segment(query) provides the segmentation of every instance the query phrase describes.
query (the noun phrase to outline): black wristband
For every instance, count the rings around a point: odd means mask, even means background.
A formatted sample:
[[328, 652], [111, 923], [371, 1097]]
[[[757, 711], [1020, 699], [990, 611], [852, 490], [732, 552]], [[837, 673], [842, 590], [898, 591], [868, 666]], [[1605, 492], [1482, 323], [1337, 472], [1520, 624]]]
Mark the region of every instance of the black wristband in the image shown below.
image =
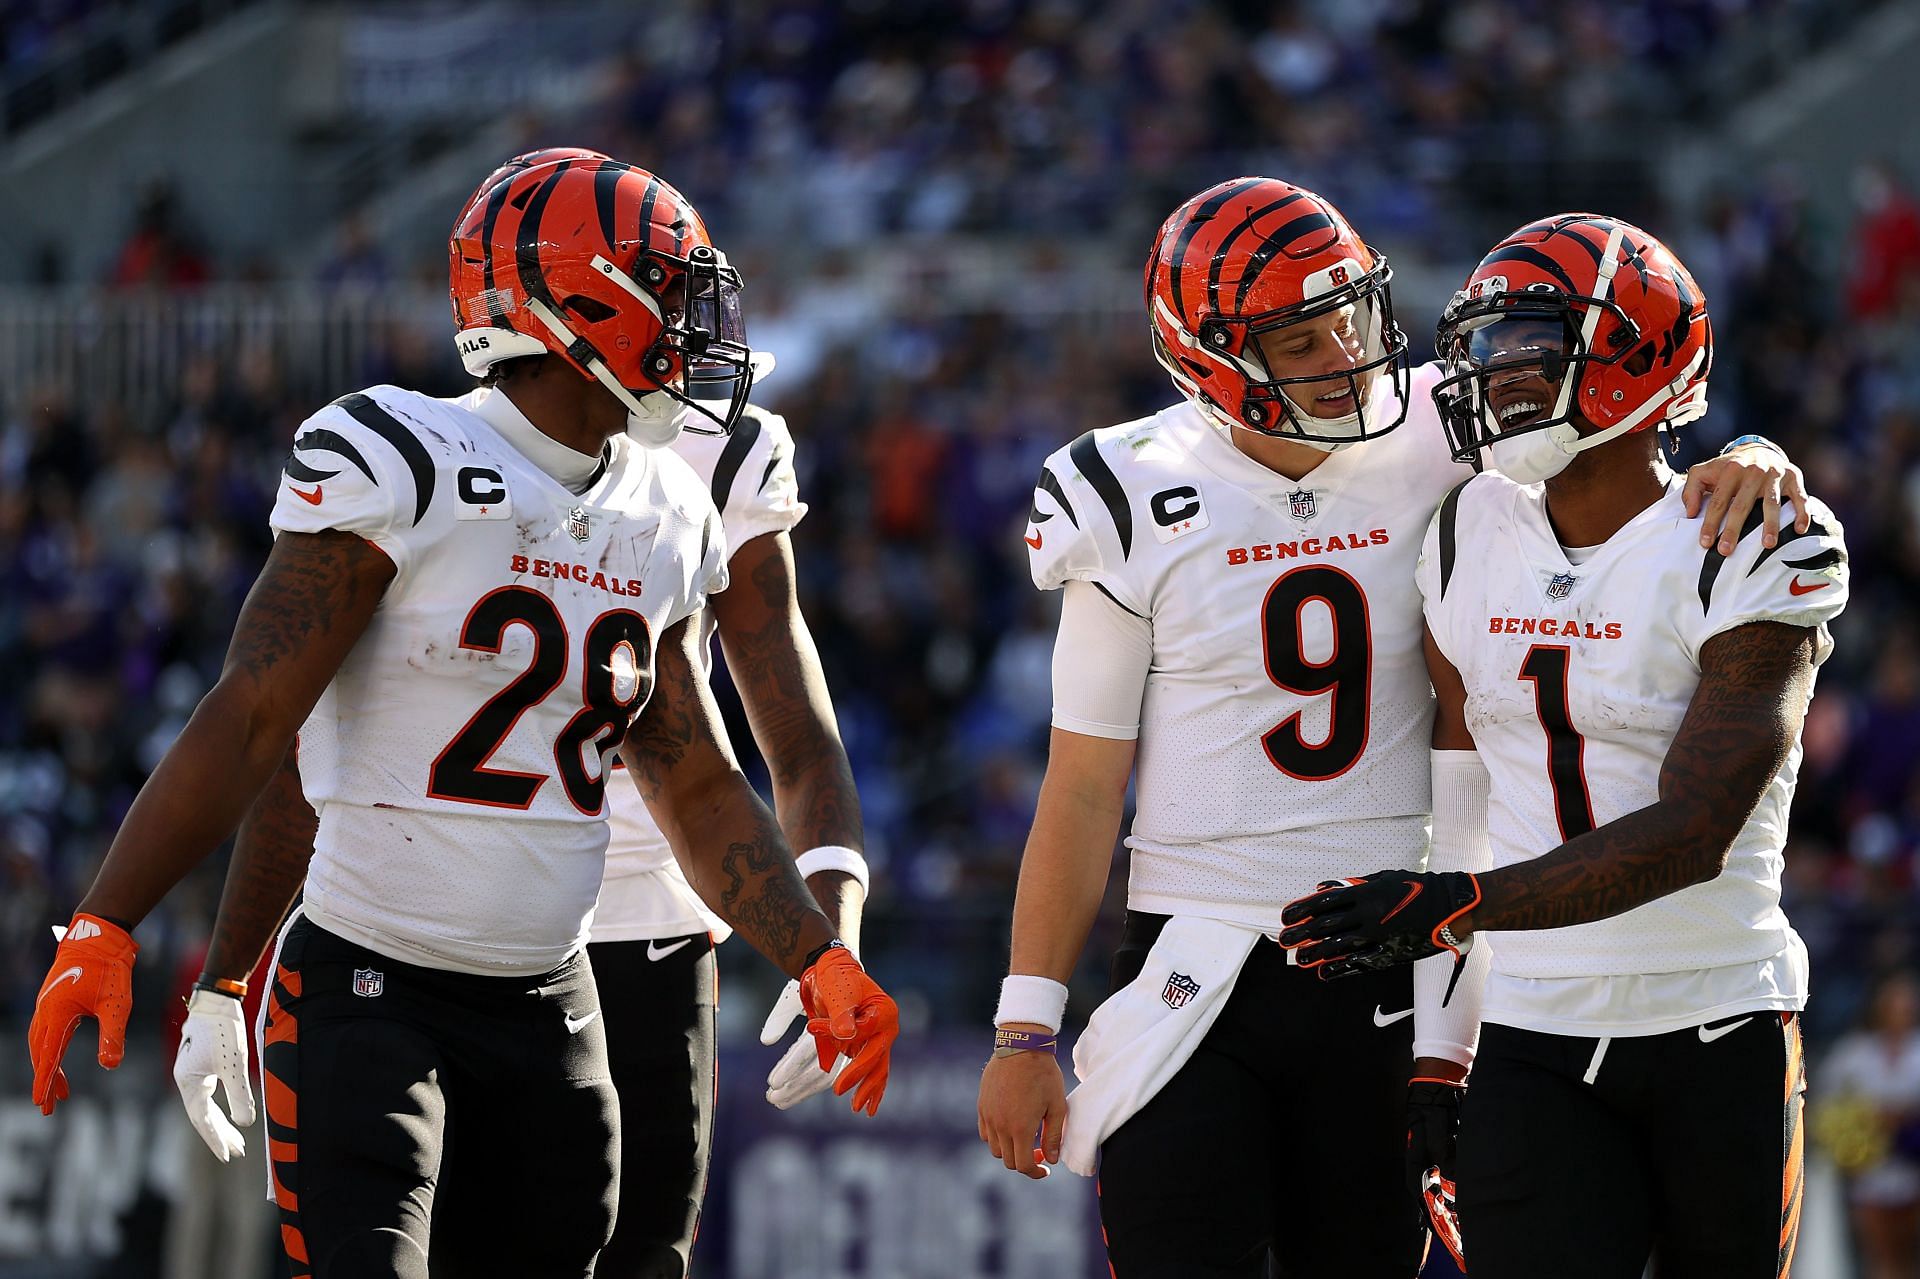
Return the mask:
[[803, 964], [803, 972], [811, 968], [830, 950], [837, 948], [846, 949], [845, 943], [838, 938], [834, 938], [816, 948], [807, 955]]
[[230, 997], [238, 1001], [243, 1001], [247, 993], [247, 983], [203, 973], [194, 982], [193, 989], [197, 991], [209, 991]]

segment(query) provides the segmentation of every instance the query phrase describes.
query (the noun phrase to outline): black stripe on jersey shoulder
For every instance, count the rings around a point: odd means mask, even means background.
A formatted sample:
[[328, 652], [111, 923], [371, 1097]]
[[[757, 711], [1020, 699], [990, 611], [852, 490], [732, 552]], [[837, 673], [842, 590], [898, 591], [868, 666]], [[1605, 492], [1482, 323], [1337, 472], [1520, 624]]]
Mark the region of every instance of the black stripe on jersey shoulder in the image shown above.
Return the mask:
[[[1720, 554], [1716, 544], [1704, 549], [1702, 566], [1698, 582], [1698, 594], [1703, 613], [1710, 611], [1713, 590], [1728, 557]], [[1749, 513], [1740, 530], [1737, 541], [1743, 541], [1762, 526], [1765, 518], [1763, 507], [1757, 504]]]
[[[1051, 495], [1074, 527], [1080, 528], [1076, 512], [1067, 497], [1064, 488], [1049, 467], [1043, 466], [1036, 484], [1037, 488]], [[1029, 521], [1037, 525], [1053, 518], [1052, 512], [1041, 512], [1035, 503], [1030, 510]]]
[[[1765, 549], [1748, 571], [1748, 576], [1752, 576], [1766, 561], [1793, 542], [1807, 537], [1830, 536], [1830, 530], [1816, 519], [1810, 519], [1808, 532], [1803, 533], [1791, 526], [1782, 530], [1775, 546]], [[1830, 548], [1825, 552], [1816, 554], [1812, 559], [1825, 561], [1819, 566], [1827, 567], [1845, 560], [1845, 553], [1835, 548]], [[1809, 563], [1804, 562], [1782, 561], [1798, 568], [1810, 567]]]
[[738, 473], [762, 433], [761, 423], [751, 415], [743, 414], [734, 425], [714, 469], [711, 490], [712, 501], [716, 508], [724, 511], [727, 499]]
[[1094, 431], [1090, 430], [1077, 438], [1069, 447], [1069, 457], [1105, 505], [1116, 528], [1123, 559], [1130, 556], [1132, 537], [1132, 518], [1127, 496], [1117, 477], [1099, 450]]
[[394, 448], [411, 472], [416, 492], [416, 502], [413, 523], [416, 527], [429, 507], [435, 490], [435, 466], [426, 448], [413, 432], [399, 422], [393, 415], [364, 393], [356, 392], [340, 398], [333, 403], [348, 412], [358, 422], [384, 439]]
[[339, 474], [338, 470], [321, 471], [301, 461], [298, 455], [302, 450], [313, 449], [336, 453], [354, 465], [369, 481], [377, 486], [378, 481], [363, 455], [347, 437], [324, 427], [311, 427], [296, 436], [285, 470], [291, 478], [304, 482], [316, 482]]
[[774, 472], [786, 456], [776, 445], [772, 453], [756, 488], [756, 493], [764, 492]]
[[1459, 502], [1462, 491], [1475, 477], [1471, 476], [1453, 487], [1444, 498], [1439, 509], [1438, 540], [1440, 583], [1441, 597], [1445, 595], [1454, 569], [1457, 555], [1457, 523]]
[[701, 549], [699, 558], [703, 565], [711, 545], [715, 521], [714, 517], [703, 520]]
[[1104, 585], [1095, 580], [1092, 584], [1104, 595], [1118, 607], [1127, 613], [1143, 620], [1148, 620], [1145, 615], [1139, 613], [1123, 603]]

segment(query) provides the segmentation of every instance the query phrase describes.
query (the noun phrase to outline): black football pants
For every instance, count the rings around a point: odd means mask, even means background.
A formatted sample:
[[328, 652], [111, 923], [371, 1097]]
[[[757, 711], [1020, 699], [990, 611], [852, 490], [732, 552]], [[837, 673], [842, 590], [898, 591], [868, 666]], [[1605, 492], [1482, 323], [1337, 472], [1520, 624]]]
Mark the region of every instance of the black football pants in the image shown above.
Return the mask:
[[603, 1007], [611, 1074], [620, 1099], [620, 1194], [613, 1238], [603, 1250], [595, 1274], [601, 1279], [682, 1279], [686, 1277], [708, 1175], [717, 1074], [715, 1045], [716, 957], [709, 933], [683, 937], [597, 943], [588, 947]]
[[1788, 1274], [1797, 1235], [1803, 1187], [1803, 1063], [1797, 1017], [1764, 1011], [1666, 1034], [1601, 1041], [1486, 1024], [1462, 1110], [1457, 1165], [1458, 1208], [1469, 1273], [1476, 1279], [1639, 1279], [1651, 1254], [1657, 1279], [1771, 1279]]
[[[1405, 1187], [1406, 1091], [1412, 1065], [1412, 970], [1404, 968], [1328, 982], [1287, 963], [1286, 951], [1265, 938], [1255, 945], [1223, 1010], [1194, 1055], [1163, 1089], [1103, 1143], [1099, 1179], [1100, 1208], [1113, 1275], [1126, 1279], [1414, 1279], [1427, 1242], [1421, 1209]], [[1116, 991], [1138, 975], [1166, 917], [1129, 912], [1112, 971]]]
[[617, 1188], [618, 1113], [591, 967], [583, 952], [540, 977], [480, 977], [405, 964], [345, 940], [300, 916], [284, 934], [266, 1008], [262, 1063], [269, 1159], [286, 1255], [295, 1279], [415, 1279], [503, 1275], [524, 1279], [575, 1279], [592, 1274], [594, 1259], [611, 1232]]

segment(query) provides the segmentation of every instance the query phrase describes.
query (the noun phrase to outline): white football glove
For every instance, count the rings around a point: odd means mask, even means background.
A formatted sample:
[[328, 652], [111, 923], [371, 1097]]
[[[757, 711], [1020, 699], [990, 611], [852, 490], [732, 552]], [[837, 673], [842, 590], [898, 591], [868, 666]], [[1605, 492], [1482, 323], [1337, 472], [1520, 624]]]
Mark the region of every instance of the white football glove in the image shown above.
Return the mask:
[[[242, 1001], [215, 991], [195, 989], [187, 1002], [188, 1012], [173, 1073], [190, 1122], [214, 1155], [224, 1163], [245, 1152], [245, 1140], [235, 1125], [246, 1128], [255, 1122], [255, 1103], [249, 1084], [247, 1038]], [[216, 1083], [224, 1088], [231, 1122], [214, 1101]]]
[[772, 1069], [768, 1077], [767, 1100], [779, 1109], [785, 1110], [831, 1086], [850, 1060], [844, 1054], [836, 1058], [830, 1070], [821, 1070], [814, 1038], [806, 1029], [798, 981], [789, 980], [760, 1031], [760, 1041], [768, 1047], [779, 1042], [795, 1018], [803, 1019], [798, 1037]]

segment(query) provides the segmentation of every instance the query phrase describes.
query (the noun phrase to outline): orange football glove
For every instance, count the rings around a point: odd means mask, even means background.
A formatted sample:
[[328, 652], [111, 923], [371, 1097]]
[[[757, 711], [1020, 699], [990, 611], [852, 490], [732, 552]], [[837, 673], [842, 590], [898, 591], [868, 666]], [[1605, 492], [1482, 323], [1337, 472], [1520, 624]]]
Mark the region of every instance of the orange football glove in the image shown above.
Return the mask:
[[131, 1004], [131, 970], [139, 947], [122, 927], [93, 915], [76, 913], [58, 945], [50, 973], [40, 990], [28, 1034], [34, 1074], [31, 1099], [49, 1116], [70, 1091], [60, 1063], [83, 1017], [92, 1016], [98, 1020], [98, 1062], [108, 1070], [119, 1066], [124, 1054], [125, 1030]]
[[849, 949], [835, 945], [819, 957], [800, 978], [800, 996], [808, 1019], [807, 1028], [815, 1038], [822, 1071], [830, 1069], [838, 1056], [844, 1053], [851, 1059], [833, 1085], [836, 1096], [857, 1088], [851, 1103], [855, 1111], [865, 1110], [870, 1116], [877, 1112], [888, 1081], [891, 1047], [899, 1032], [899, 1016], [896, 1004], [864, 971]]

